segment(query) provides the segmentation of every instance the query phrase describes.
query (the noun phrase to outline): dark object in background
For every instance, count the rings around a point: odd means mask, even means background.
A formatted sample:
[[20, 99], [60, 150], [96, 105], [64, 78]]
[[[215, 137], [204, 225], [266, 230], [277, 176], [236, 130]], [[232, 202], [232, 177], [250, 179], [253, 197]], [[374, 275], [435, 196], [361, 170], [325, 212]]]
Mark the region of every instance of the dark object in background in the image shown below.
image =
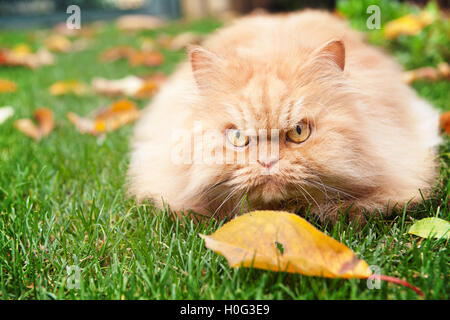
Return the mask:
[[[334, 10], [335, 9], [337, 0], [231, 0], [233, 10], [243, 13], [249, 13], [259, 8], [263, 8], [272, 12], [282, 12], [298, 10], [306, 8], [310, 8]], [[409, 2], [414, 3], [420, 6], [425, 6], [430, 0], [400, 0], [400, 2]], [[450, 0], [435, 0], [441, 8], [450, 8]]]
[[232, 6], [233, 10], [243, 13], [249, 13], [256, 9], [261, 8], [267, 9], [272, 12], [280, 12], [298, 10], [306, 8], [318, 8], [327, 9], [331, 10], [335, 8], [336, 0], [281, 0], [232, 0]]

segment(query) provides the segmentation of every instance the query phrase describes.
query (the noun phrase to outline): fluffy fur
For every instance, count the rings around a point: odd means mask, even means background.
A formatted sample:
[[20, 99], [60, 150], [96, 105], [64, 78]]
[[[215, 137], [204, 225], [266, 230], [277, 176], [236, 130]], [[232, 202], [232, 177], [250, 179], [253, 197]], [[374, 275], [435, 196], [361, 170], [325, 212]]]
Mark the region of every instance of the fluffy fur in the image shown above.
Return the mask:
[[[326, 12], [307, 11], [288, 15], [272, 15], [243, 18], [216, 33], [207, 40], [203, 47], [192, 47], [189, 51], [189, 61], [183, 64], [147, 109], [136, 127], [129, 173], [130, 191], [138, 200], [151, 199], [160, 207], [166, 202], [174, 211], [193, 210], [202, 214], [224, 217], [240, 212], [242, 200], [246, 194], [252, 209], [280, 209], [298, 211], [309, 206], [322, 219], [336, 220], [340, 212], [350, 208], [352, 217], [376, 210], [387, 213], [395, 206], [420, 200], [419, 190], [425, 194], [429, 192], [435, 176], [434, 148], [439, 142], [437, 113], [402, 81], [402, 69], [389, 57], [379, 50], [364, 43], [361, 35], [348, 27], [346, 23]], [[201, 122], [204, 131], [215, 130], [224, 134], [227, 128], [280, 130], [278, 170], [267, 176], [267, 168], [258, 163], [234, 164], [175, 164], [172, 157], [175, 146], [172, 137], [174, 130], [192, 132], [196, 121]], [[304, 144], [296, 145], [285, 140], [285, 133], [304, 119], [312, 123], [312, 135]]]

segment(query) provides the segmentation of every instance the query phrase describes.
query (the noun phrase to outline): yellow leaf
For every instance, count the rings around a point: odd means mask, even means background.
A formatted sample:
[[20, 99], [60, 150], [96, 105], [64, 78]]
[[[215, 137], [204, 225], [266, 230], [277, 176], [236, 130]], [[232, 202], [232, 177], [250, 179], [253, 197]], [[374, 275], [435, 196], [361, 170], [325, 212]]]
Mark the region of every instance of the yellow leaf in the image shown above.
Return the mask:
[[49, 89], [49, 90], [51, 94], [56, 96], [68, 94], [72, 94], [81, 95], [85, 93], [86, 93], [87, 89], [85, 85], [77, 81], [70, 80], [68, 81], [62, 81], [54, 83]]
[[15, 92], [17, 88], [16, 84], [13, 82], [8, 80], [2, 79], [0, 79], [0, 93], [5, 92]]
[[417, 35], [425, 27], [430, 24], [434, 21], [434, 17], [430, 13], [426, 12], [422, 12], [419, 16], [410, 14], [397, 19], [393, 20], [386, 24], [384, 31], [384, 34], [387, 39], [393, 39], [397, 38], [400, 34], [411, 35]]
[[226, 224], [210, 236], [200, 235], [205, 241], [207, 247], [220, 254], [225, 256], [231, 266], [236, 267], [242, 266], [275, 271], [282, 271], [307, 275], [334, 278], [368, 278], [371, 274], [370, 268], [365, 261], [359, 259], [349, 248], [321, 232], [299, 216], [285, 212], [269, 211], [257, 211], [239, 217]]
[[16, 55], [25, 56], [26, 56], [32, 53], [32, 51], [30, 47], [26, 44], [17, 44], [12, 50]]
[[49, 50], [57, 52], [69, 52], [71, 49], [72, 45], [70, 40], [65, 37], [61, 35], [54, 34], [54, 35], [49, 36], [45, 41], [46, 46]]

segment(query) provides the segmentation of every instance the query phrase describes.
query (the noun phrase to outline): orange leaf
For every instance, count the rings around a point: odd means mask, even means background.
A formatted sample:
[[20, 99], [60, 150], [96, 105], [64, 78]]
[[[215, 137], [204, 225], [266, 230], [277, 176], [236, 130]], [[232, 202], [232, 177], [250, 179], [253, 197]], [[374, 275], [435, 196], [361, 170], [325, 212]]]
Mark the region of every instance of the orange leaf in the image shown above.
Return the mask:
[[80, 117], [73, 113], [68, 113], [67, 116], [69, 119], [77, 128], [82, 133], [86, 133], [94, 135], [98, 135], [116, 130], [135, 121], [139, 116], [139, 110], [133, 102], [126, 100], [122, 100], [113, 104], [108, 108], [104, 109], [100, 109], [96, 111], [93, 119]]
[[144, 78], [145, 81], [138, 91], [136, 92], [135, 97], [138, 98], [148, 98], [152, 97], [167, 80], [167, 76], [163, 74], [158, 73], [158, 74], [151, 75], [150, 77]]
[[153, 51], [149, 51], [145, 52], [137, 52], [133, 54], [129, 57], [129, 61], [132, 66], [141, 66], [143, 65], [152, 67], [162, 65], [160, 64], [164, 63], [165, 58], [164, 57], [161, 53]]
[[40, 108], [35, 111], [34, 116], [34, 117], [37, 122], [42, 135], [43, 136], [47, 136], [53, 131], [54, 127], [54, 117], [53, 113], [50, 109], [44, 108]]
[[450, 135], [450, 111], [448, 111], [440, 115], [440, 129], [448, 135]]
[[46, 108], [40, 108], [35, 111], [34, 116], [35, 119], [38, 124], [37, 126], [29, 119], [21, 119], [16, 121], [15, 125], [18, 130], [37, 141], [38, 141], [43, 137], [47, 136], [53, 131], [54, 127], [54, 119], [53, 112]]
[[0, 79], [0, 93], [7, 92], [15, 92], [17, 89], [17, 87], [15, 83], [11, 81], [3, 79]]

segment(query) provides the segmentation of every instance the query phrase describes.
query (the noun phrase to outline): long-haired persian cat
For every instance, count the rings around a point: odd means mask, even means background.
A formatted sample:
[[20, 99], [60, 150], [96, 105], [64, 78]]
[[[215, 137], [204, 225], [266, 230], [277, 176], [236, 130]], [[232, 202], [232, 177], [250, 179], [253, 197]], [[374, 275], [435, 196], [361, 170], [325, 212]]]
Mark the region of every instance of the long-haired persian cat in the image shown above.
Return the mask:
[[[159, 206], [168, 204], [176, 213], [191, 210], [204, 215], [226, 217], [251, 209], [277, 209], [297, 211], [308, 208], [321, 219], [335, 221], [342, 212], [348, 212], [351, 217], [363, 218], [363, 213], [388, 212], [396, 205], [402, 206], [421, 200], [420, 192], [426, 195], [431, 189], [436, 170], [435, 148], [439, 142], [438, 115], [429, 104], [422, 100], [403, 82], [401, 69], [394, 61], [379, 50], [364, 43], [361, 35], [348, 27], [346, 23], [326, 12], [305, 11], [287, 15], [271, 15], [246, 17], [215, 33], [204, 45], [189, 48], [189, 61], [182, 65], [144, 113], [136, 128], [129, 172], [130, 191], [138, 200], [151, 199]], [[250, 156], [255, 148], [259, 150], [256, 158]], [[227, 161], [220, 161], [220, 154], [228, 156]]]

